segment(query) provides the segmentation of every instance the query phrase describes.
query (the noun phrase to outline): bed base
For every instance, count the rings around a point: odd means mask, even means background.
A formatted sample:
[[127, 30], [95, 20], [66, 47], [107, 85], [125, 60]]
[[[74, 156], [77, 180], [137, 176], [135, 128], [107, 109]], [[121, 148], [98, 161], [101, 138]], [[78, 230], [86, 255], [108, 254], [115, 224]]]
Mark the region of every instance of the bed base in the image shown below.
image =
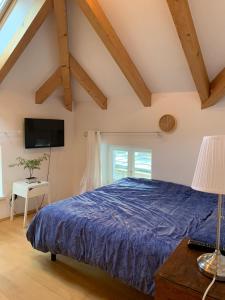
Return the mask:
[[54, 261], [52, 262], [56, 261], [56, 254], [51, 253], [51, 261]]

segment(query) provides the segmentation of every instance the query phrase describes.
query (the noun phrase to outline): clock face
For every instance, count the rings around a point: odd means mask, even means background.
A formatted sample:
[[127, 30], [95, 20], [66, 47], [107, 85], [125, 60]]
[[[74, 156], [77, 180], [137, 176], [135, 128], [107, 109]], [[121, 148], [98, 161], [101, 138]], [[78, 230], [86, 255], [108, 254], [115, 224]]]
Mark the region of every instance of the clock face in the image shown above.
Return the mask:
[[159, 121], [159, 126], [162, 131], [166, 132], [170, 132], [175, 129], [176, 125], [176, 119], [171, 115], [167, 114], [167, 115], [162, 116]]

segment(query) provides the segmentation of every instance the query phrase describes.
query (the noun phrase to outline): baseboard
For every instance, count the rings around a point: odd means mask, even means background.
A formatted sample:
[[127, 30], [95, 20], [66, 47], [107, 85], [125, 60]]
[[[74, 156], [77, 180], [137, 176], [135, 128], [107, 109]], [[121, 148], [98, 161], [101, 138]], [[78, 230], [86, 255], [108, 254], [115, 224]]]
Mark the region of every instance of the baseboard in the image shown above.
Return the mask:
[[[27, 214], [30, 215], [36, 213], [36, 210], [34, 209], [30, 210], [29, 210]], [[14, 218], [15, 217], [23, 216], [25, 214], [23, 212], [21, 213], [14, 214]], [[10, 216], [3, 218], [0, 219], [0, 222], [5, 221], [10, 219]]]

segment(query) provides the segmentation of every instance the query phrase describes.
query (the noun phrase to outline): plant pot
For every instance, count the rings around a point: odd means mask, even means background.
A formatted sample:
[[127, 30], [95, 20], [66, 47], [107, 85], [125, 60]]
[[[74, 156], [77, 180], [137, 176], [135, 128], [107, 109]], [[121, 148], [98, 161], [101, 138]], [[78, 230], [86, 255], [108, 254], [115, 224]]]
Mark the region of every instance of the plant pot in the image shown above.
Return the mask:
[[26, 178], [25, 181], [25, 182], [29, 184], [38, 182], [38, 181], [37, 177], [28, 177], [30, 178]]

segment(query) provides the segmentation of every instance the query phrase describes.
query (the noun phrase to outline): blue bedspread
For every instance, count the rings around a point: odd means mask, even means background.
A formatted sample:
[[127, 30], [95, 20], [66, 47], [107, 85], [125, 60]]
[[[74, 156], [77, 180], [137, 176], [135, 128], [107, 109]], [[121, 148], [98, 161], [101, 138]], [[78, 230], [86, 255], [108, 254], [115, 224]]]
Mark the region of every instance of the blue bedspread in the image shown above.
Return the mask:
[[[61, 254], [72, 257], [80, 261], [99, 267], [128, 284], [150, 295], [154, 288], [153, 277], [156, 270], [165, 260], [183, 238], [195, 236], [205, 223], [215, 212], [217, 200], [215, 196], [195, 191], [186, 186], [154, 180], [150, 180], [126, 178], [119, 181], [114, 184], [102, 187], [92, 192], [88, 192], [44, 207], [34, 218], [27, 232], [27, 237], [33, 247], [44, 252], [51, 252], [57, 254]], [[206, 236], [211, 243], [214, 236]]]

